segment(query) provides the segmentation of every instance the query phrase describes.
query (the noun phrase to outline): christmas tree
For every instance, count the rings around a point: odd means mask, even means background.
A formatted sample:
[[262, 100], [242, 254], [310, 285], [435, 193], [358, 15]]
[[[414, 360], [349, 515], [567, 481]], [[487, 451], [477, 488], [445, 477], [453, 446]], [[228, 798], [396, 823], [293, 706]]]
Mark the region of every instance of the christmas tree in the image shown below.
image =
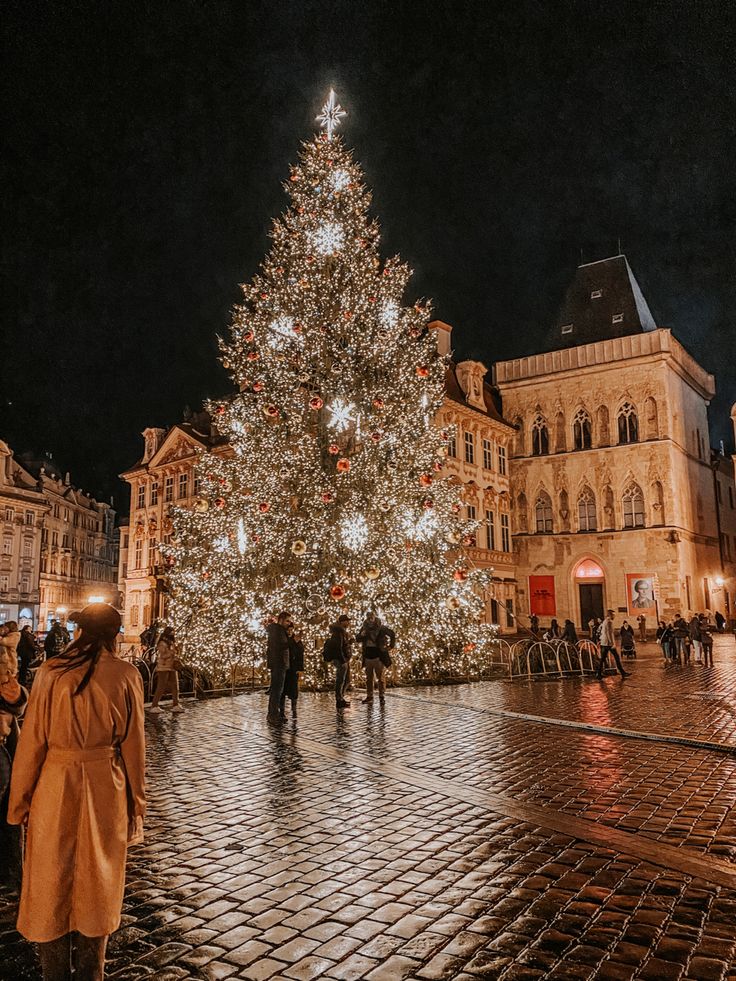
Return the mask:
[[440, 475], [450, 435], [432, 422], [444, 396], [445, 359], [439, 356], [426, 302], [401, 306], [410, 271], [397, 257], [381, 262], [378, 224], [368, 215], [371, 198], [353, 156], [333, 130], [344, 114], [331, 95], [319, 118], [325, 130], [305, 145], [285, 187], [292, 202], [272, 227], [273, 246], [235, 311], [229, 341], [221, 343], [224, 363], [237, 387], [237, 395], [208, 408], [232, 451], [229, 455], [203, 454], [198, 464], [200, 494], [192, 508], [174, 511], [175, 534], [169, 549], [172, 622], [186, 639], [187, 660], [207, 670], [231, 664], [263, 662], [266, 620], [284, 608], [303, 626], [314, 672], [320, 662], [315, 654], [331, 621], [348, 612], [356, 628], [372, 608], [395, 630], [399, 643], [393, 660], [404, 675], [437, 654], [455, 663], [480, 656], [491, 630], [482, 624], [483, 598], [491, 573], [470, 568], [460, 546], [472, 543], [473, 523], [463, 519], [460, 488]]

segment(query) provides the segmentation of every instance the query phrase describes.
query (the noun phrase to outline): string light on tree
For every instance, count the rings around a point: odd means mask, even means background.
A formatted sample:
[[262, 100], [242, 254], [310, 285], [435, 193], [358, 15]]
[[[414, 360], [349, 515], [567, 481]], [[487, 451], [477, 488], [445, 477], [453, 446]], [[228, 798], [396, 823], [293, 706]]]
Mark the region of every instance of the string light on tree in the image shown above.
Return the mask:
[[458, 555], [461, 544], [475, 526], [461, 517], [461, 490], [437, 472], [448, 438], [433, 424], [443, 400], [446, 365], [427, 326], [431, 312], [426, 302], [404, 305], [403, 298], [410, 272], [398, 257], [382, 260], [378, 225], [369, 213], [370, 197], [359, 167], [335, 130], [345, 115], [332, 91], [319, 118], [322, 132], [305, 144], [287, 183], [289, 207], [273, 224], [271, 248], [235, 310], [229, 339], [221, 343], [222, 358], [233, 381], [232, 397], [210, 407], [217, 428], [235, 450], [232, 454], [202, 452], [196, 471], [201, 487], [195, 508], [174, 508], [174, 536], [160, 551], [175, 562], [170, 576], [171, 620], [187, 644], [187, 659], [210, 675], [243, 664], [256, 673], [264, 664], [263, 623], [284, 608], [303, 628], [307, 651], [306, 681], [318, 681], [324, 669], [318, 653], [329, 623], [345, 612], [358, 624], [369, 608], [381, 609], [400, 641], [393, 660], [398, 674], [420, 676], [439, 664], [466, 674], [479, 660], [492, 633], [482, 622], [483, 593], [490, 589], [491, 577]]

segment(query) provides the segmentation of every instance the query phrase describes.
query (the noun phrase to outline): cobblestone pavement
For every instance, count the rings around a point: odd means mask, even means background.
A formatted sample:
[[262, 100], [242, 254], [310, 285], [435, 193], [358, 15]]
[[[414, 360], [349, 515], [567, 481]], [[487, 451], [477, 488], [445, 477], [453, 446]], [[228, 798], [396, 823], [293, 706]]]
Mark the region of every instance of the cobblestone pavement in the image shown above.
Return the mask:
[[[654, 649], [642, 653], [629, 680], [487, 683], [454, 687], [398, 690], [367, 707], [354, 692], [352, 708], [338, 717], [328, 695], [302, 694], [299, 717], [276, 732], [265, 727], [263, 693], [191, 704], [185, 715], [148, 719], [150, 807], [146, 844], [131, 851], [123, 924], [110, 944], [108, 974], [117, 981], [239, 978], [280, 979], [461, 979], [736, 979], [736, 722], [736, 648], [731, 638], [719, 638], [715, 667], [663, 668]], [[13, 931], [14, 897], [0, 890], [0, 976], [7, 981], [39, 977], [33, 952]], [[644, 738], [589, 727], [649, 734]]]

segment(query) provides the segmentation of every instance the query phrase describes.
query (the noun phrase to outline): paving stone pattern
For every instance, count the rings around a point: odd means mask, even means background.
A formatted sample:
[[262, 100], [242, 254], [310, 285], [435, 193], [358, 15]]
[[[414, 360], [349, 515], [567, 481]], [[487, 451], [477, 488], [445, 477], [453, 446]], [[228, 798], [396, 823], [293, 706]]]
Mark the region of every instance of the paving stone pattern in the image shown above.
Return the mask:
[[[302, 695], [299, 719], [274, 732], [264, 725], [265, 699], [261, 693], [192, 704], [184, 716], [157, 716], [148, 720], [150, 810], [146, 844], [131, 851], [123, 921], [109, 948], [108, 976], [118, 981], [239, 978], [280, 979], [497, 979], [736, 979], [736, 835], [732, 818], [736, 756], [724, 752], [566, 729], [493, 714], [505, 710], [589, 721], [606, 713], [616, 726], [657, 729], [652, 703], [662, 704], [663, 735], [671, 732], [676, 699], [686, 705], [691, 737], [733, 740], [736, 651], [722, 644], [710, 684], [720, 700], [687, 697], [704, 689], [695, 667], [671, 677], [654, 657], [639, 659], [631, 682], [488, 683], [455, 688], [402, 690], [389, 695], [385, 709], [358, 704], [338, 717], [328, 695]], [[14, 933], [14, 898], [0, 889], [0, 977], [8, 981], [40, 978], [32, 948]], [[717, 883], [716, 867], [734, 870], [733, 887]], [[701, 862], [698, 875], [686, 874], [689, 855]], [[600, 844], [601, 830], [610, 829], [611, 841]], [[570, 826], [558, 831], [561, 813]]]

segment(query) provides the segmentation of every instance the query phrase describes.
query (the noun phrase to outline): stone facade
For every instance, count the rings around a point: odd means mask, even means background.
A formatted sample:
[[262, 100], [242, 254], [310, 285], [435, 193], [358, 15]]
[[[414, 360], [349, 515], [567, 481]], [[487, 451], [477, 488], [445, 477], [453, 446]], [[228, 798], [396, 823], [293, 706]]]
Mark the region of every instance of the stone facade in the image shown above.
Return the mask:
[[194, 474], [194, 465], [201, 450], [228, 452], [227, 447], [214, 431], [208, 414], [201, 411], [169, 429], [153, 428], [144, 429], [144, 455], [136, 465], [121, 475], [131, 486], [130, 515], [128, 526], [121, 532], [121, 561], [119, 579], [124, 585], [123, 642], [129, 644], [138, 643], [140, 633], [154, 620], [166, 616], [166, 570], [158, 551], [158, 545], [168, 540], [173, 530], [169, 513], [170, 505], [188, 506], [197, 492]]
[[707, 405], [714, 393], [714, 382], [667, 329], [657, 329], [496, 364], [494, 377], [502, 396], [505, 414], [516, 427], [511, 483], [520, 610], [528, 615], [533, 612], [530, 591], [536, 587], [535, 575], [554, 578], [555, 614], [583, 626], [591, 614], [610, 608], [632, 619], [632, 579], [659, 577], [658, 604], [662, 616], [713, 609], [713, 586], [720, 571], [718, 535], [708, 437]]
[[29, 625], [35, 628], [38, 624], [40, 600], [39, 580], [41, 565], [41, 539], [43, 522], [49, 506], [38, 488], [36, 479], [14, 459], [12, 452], [5, 442], [0, 442], [0, 624], [14, 620], [22, 626]]

